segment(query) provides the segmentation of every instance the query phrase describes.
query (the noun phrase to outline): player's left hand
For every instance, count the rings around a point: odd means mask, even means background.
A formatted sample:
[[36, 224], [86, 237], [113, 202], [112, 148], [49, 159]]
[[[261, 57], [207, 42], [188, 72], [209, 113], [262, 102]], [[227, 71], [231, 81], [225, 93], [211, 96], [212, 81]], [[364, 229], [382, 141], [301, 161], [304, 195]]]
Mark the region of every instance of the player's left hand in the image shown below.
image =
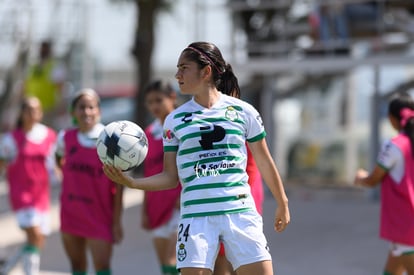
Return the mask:
[[290, 222], [290, 215], [289, 208], [286, 206], [282, 206], [284, 207], [279, 207], [276, 209], [275, 218], [274, 228], [276, 232], [280, 232], [284, 231], [287, 226]]
[[354, 181], [354, 185], [357, 185], [364, 186], [364, 184], [363, 180], [369, 176], [369, 172], [366, 170], [362, 169], [358, 169], [356, 173]]

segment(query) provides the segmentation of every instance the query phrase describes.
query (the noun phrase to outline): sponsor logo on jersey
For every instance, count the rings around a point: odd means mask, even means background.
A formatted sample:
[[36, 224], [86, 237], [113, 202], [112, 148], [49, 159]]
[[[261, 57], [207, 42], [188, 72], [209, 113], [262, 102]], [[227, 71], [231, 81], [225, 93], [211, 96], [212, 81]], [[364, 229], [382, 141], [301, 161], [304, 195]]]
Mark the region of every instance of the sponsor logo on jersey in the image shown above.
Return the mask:
[[225, 130], [222, 126], [218, 125], [213, 125], [211, 126], [210, 125], [206, 126], [200, 127], [201, 134], [201, 138], [199, 141], [200, 145], [202, 146], [203, 150], [209, 150], [213, 149], [213, 143], [222, 141], [224, 138], [226, 134]]
[[201, 165], [198, 163], [194, 166], [194, 170], [197, 178], [198, 178], [210, 176], [216, 177], [214, 176], [219, 176], [221, 171], [231, 168], [235, 167], [236, 163], [232, 162], [222, 162], [218, 163], [202, 164]]
[[163, 138], [167, 141], [171, 141], [174, 137], [174, 135], [172, 131], [168, 129], [166, 129], [165, 131], [164, 129]]
[[192, 120], [192, 113], [187, 113], [181, 120], [182, 122], [187, 123], [191, 122]]
[[205, 158], [221, 156], [223, 156], [227, 155], [227, 152], [225, 151], [219, 151], [217, 152], [203, 152], [199, 154], [199, 157], [200, 159]]

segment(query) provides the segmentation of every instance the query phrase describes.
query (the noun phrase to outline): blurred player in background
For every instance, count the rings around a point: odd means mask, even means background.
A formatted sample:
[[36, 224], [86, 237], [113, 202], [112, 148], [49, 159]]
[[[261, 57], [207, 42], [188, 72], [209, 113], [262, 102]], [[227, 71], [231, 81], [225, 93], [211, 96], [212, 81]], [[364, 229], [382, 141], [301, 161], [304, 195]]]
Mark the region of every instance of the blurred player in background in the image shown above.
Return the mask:
[[[158, 259], [161, 268], [162, 274], [169, 275], [179, 274], [176, 268], [176, 258], [175, 247], [177, 239], [177, 230], [179, 219], [179, 205], [181, 186], [179, 185], [172, 189], [157, 191], [145, 191], [144, 200], [142, 210], [142, 227], [150, 231]], [[163, 133], [163, 124], [166, 117], [169, 113], [175, 109], [176, 101], [176, 93], [171, 84], [165, 81], [157, 80], [148, 85], [144, 90], [145, 96], [145, 103], [150, 113], [155, 119], [145, 130], [149, 145], [147, 157], [144, 162], [144, 176], [151, 176], [162, 171], [163, 167], [163, 143], [162, 139]]]
[[65, 252], [69, 259], [73, 275], [86, 275], [88, 270], [87, 263], [87, 251], [91, 251], [94, 267], [97, 275], [111, 275], [111, 261], [113, 249], [113, 244], [121, 241], [123, 237], [123, 231], [121, 222], [122, 210], [122, 187], [109, 180], [102, 171], [102, 164], [98, 157], [96, 149], [96, 141], [104, 126], [100, 121], [100, 99], [96, 92], [90, 89], [84, 89], [76, 94], [71, 104], [71, 111], [76, 127], [71, 129], [63, 130], [59, 133], [56, 153], [58, 162], [62, 169], [63, 176], [61, 196], [61, 235]]
[[390, 242], [390, 249], [387, 261], [384, 268], [384, 275], [414, 275], [414, 165], [414, 100], [407, 94], [397, 96], [391, 100], [388, 107], [388, 118], [393, 128], [398, 131], [398, 134], [384, 144], [378, 156], [377, 163], [372, 172], [367, 171], [362, 169], [358, 170], [355, 179], [355, 184], [368, 187], [373, 187], [381, 183], [381, 210], [380, 237]]
[[4, 135], [0, 142], [0, 170], [7, 169], [6, 174], [9, 190], [9, 197], [12, 209], [15, 213], [19, 227], [25, 232], [26, 238], [26, 242], [21, 251], [9, 258], [5, 264], [0, 270], [0, 274], [7, 274], [16, 264], [22, 257], [23, 261], [23, 269], [25, 274], [39, 274], [40, 264], [40, 250], [44, 247], [45, 237], [50, 231], [50, 184], [49, 179], [50, 171], [54, 171], [54, 162], [53, 158], [56, 135], [55, 131], [41, 123], [43, 113], [40, 101], [35, 97], [28, 97], [22, 102], [16, 127], [13, 131]]
[[55, 126], [59, 125], [53, 125], [57, 115], [66, 110], [62, 103], [63, 96], [62, 95], [64, 83], [66, 79], [66, 69], [62, 62], [58, 62], [53, 53], [53, 46], [52, 41], [46, 40], [41, 42], [38, 55], [38, 59], [34, 64], [30, 66], [23, 85], [23, 92], [25, 96], [35, 96], [40, 100], [44, 113], [44, 120], [48, 125]]

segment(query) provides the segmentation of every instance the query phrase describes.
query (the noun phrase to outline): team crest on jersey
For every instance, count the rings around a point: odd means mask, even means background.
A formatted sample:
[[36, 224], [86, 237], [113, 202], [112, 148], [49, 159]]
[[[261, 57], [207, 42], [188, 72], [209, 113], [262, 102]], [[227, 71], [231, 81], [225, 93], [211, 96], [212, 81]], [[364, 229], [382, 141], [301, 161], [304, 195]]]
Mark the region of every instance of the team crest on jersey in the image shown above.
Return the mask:
[[233, 106], [228, 106], [226, 111], [225, 113], [225, 117], [230, 120], [232, 121], [236, 121], [234, 120], [238, 119], [238, 114], [236, 110]]
[[174, 137], [174, 135], [172, 131], [168, 129], [166, 130], [164, 130], [163, 137], [166, 141], [171, 141]]
[[185, 246], [182, 242], [179, 246], [179, 248], [177, 252], [177, 257], [178, 261], [182, 262], [183, 261], [185, 260], [187, 256], [187, 252], [185, 248]]

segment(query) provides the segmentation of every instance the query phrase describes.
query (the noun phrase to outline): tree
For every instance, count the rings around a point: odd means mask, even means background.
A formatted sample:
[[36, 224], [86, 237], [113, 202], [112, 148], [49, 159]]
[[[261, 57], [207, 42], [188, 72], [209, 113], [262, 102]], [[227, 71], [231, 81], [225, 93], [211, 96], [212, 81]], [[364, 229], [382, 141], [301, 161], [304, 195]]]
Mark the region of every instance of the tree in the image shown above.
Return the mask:
[[11, 129], [14, 122], [10, 121], [10, 117], [4, 117], [7, 115], [7, 111], [16, 105], [17, 99], [21, 97], [20, 93], [14, 93], [16, 90], [15, 86], [19, 81], [19, 79], [23, 79], [26, 66], [28, 62], [29, 53], [27, 43], [21, 42], [17, 46], [18, 50], [16, 56], [16, 60], [12, 67], [7, 69], [6, 72], [4, 85], [0, 92], [0, 132], [7, 131]]
[[156, 19], [159, 11], [170, 8], [170, 4], [169, 0], [135, 0], [137, 11], [137, 24], [135, 30], [135, 34], [134, 43], [132, 49], [132, 54], [134, 58], [136, 66], [136, 79], [137, 87], [135, 103], [135, 112], [134, 117], [137, 124], [143, 127], [147, 124], [147, 114], [144, 103], [144, 96], [142, 92], [144, 86], [150, 81], [153, 69], [152, 60], [153, 50], [156, 42], [155, 39], [155, 35]]

